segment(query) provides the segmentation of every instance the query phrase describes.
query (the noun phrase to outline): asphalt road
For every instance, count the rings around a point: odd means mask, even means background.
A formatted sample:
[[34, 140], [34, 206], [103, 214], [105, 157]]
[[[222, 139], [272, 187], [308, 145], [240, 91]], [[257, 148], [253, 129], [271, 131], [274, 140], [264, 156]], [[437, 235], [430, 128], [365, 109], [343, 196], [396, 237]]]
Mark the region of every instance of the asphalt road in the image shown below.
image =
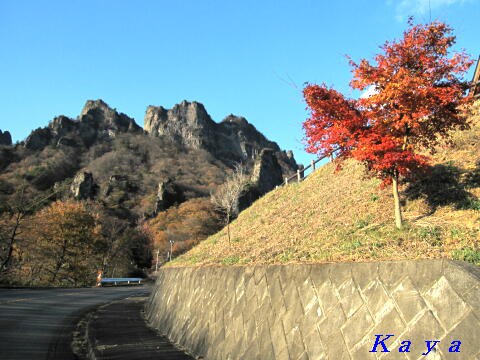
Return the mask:
[[27, 360], [48, 359], [60, 359], [64, 360], [75, 359], [70, 347], [72, 332], [76, 324], [84, 313], [97, 306], [118, 299], [134, 296], [145, 296], [151, 290], [145, 286], [140, 287], [118, 287], [74, 289], [0, 289], [0, 360], [6, 360], [23, 359]]

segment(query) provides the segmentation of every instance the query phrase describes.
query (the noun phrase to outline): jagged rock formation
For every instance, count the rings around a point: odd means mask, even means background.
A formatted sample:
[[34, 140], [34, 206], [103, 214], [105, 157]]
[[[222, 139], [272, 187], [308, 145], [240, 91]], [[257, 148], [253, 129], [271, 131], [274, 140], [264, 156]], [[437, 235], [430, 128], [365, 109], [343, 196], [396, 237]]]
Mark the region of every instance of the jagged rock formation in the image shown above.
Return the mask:
[[83, 145], [88, 147], [96, 141], [113, 137], [120, 133], [130, 132], [135, 133], [141, 133], [142, 129], [128, 116], [109, 107], [106, 103], [101, 100], [88, 100], [77, 120], [74, 120], [62, 115], [55, 118], [51, 121], [47, 127], [34, 130], [26, 139], [24, 145], [27, 148], [33, 150], [41, 150], [49, 145], [60, 146], [72, 146]]
[[253, 159], [264, 148], [269, 148], [280, 153], [280, 149], [275, 142], [271, 142], [243, 117], [241, 117], [230, 114], [219, 124], [218, 124], [216, 136], [216, 154], [222, 158], [235, 158], [240, 161], [249, 158]]
[[183, 145], [195, 149], [205, 148], [206, 149], [213, 149], [215, 144], [214, 139], [215, 129], [216, 125], [206, 111], [203, 105], [197, 102], [191, 102], [183, 101], [182, 103], [175, 105], [172, 109], [168, 110], [162, 107], [148, 106], [144, 121], [144, 130], [148, 133], [155, 136], [163, 136]]
[[144, 121], [144, 130], [152, 136], [166, 138], [190, 149], [203, 149], [208, 151], [216, 158], [230, 166], [236, 163], [245, 163], [252, 173], [251, 183], [241, 196], [239, 200], [239, 209], [243, 210], [258, 198], [282, 183], [284, 177], [289, 176], [297, 171], [298, 166], [291, 151], [286, 152], [281, 150], [277, 143], [270, 141], [243, 117], [231, 114], [218, 124], [213, 121], [201, 103], [184, 101], [169, 110], [162, 107], [148, 106]]
[[276, 152], [275, 156], [276, 155], [278, 162], [282, 169], [282, 172], [284, 176], [296, 172], [299, 168], [303, 168], [303, 165], [297, 163], [291, 150], [286, 151]]
[[11, 135], [9, 132], [9, 131], [2, 132], [2, 130], [0, 130], [0, 145], [6, 145], [8, 146], [12, 145], [12, 140]]
[[175, 204], [179, 204], [185, 200], [184, 194], [180, 187], [176, 184], [169, 177], [159, 183], [157, 193], [155, 205], [154, 214], [156, 214], [161, 211], [163, 211]]
[[115, 136], [117, 133], [128, 132], [141, 132], [142, 130], [133, 119], [122, 113], [118, 113], [115, 109], [111, 109], [106, 103], [101, 100], [88, 100], [86, 103], [81, 113], [79, 122], [85, 126], [89, 126], [98, 131], [99, 130], [111, 137]]
[[54, 118], [49, 125], [49, 129], [52, 136], [58, 138], [60, 138], [67, 135], [72, 132], [76, 130], [76, 126], [75, 121], [65, 116], [61, 115], [59, 116]]
[[279, 166], [277, 159], [273, 150], [271, 149], [263, 149], [255, 163], [253, 170], [251, 181], [255, 184], [259, 191], [262, 195], [266, 193], [275, 188], [275, 186], [280, 185], [283, 181], [281, 168]]
[[[285, 152], [274, 142], [269, 140], [243, 117], [230, 114], [219, 123], [214, 122], [201, 103], [184, 101], [169, 109], [159, 106], [148, 106], [144, 121], [144, 131], [128, 116], [118, 112], [101, 100], [88, 100], [76, 120], [62, 115], [54, 118], [46, 127], [33, 130], [23, 144], [29, 151], [24, 154], [33, 156], [47, 146], [52, 148], [43, 156], [49, 157], [48, 165], [40, 164], [32, 166], [26, 173], [26, 179], [39, 188], [46, 189], [53, 182], [60, 182], [76, 174], [70, 189], [71, 196], [77, 199], [97, 198], [107, 206], [122, 211], [121, 216], [128, 217], [128, 209], [139, 208], [138, 199], [147, 196], [151, 198], [149, 205], [145, 205], [143, 214], [156, 214], [193, 197], [204, 196], [212, 189], [198, 187], [199, 182], [193, 179], [199, 176], [193, 167], [200, 165], [198, 169], [210, 169], [210, 177], [213, 169], [231, 168], [241, 162], [252, 176], [250, 185], [240, 199], [240, 209], [244, 208], [282, 182], [284, 177], [295, 173], [298, 167], [291, 151]], [[191, 168], [171, 169], [155, 168], [160, 156], [175, 162], [178, 151], [191, 158], [194, 152], [201, 160], [203, 165], [192, 162]], [[0, 169], [6, 169], [17, 158], [7, 151], [11, 147], [4, 147], [0, 160]], [[0, 140], [4, 143], [12, 143], [8, 132], [0, 132]], [[153, 168], [163, 181], [153, 181], [152, 174], [148, 172]], [[165, 153], [153, 154], [154, 149], [162, 149]], [[59, 171], [69, 163], [69, 171]], [[119, 139], [120, 133], [128, 136]], [[133, 144], [123, 146], [122, 142]], [[165, 165], [170, 166], [167, 159]], [[106, 169], [106, 174], [100, 169]]]
[[51, 133], [49, 128], [48, 127], [46, 128], [39, 128], [35, 130], [26, 138], [25, 143], [25, 147], [31, 150], [41, 150], [45, 147], [51, 142], [52, 138]]
[[91, 199], [95, 196], [97, 188], [93, 178], [92, 173], [86, 172], [81, 172], [76, 175], [71, 185], [70, 190], [74, 198], [78, 200], [87, 199]]
[[239, 211], [241, 211], [248, 207], [256, 200], [282, 183], [283, 179], [282, 174], [282, 169], [279, 165], [273, 149], [266, 148], [262, 150], [255, 160], [251, 177], [249, 183], [239, 198], [238, 205]]
[[[276, 162], [272, 164], [279, 167], [283, 176], [288, 176], [295, 172], [298, 167], [291, 151], [287, 152], [281, 150], [275, 142], [270, 141], [243, 117], [229, 115], [221, 123], [215, 123], [205, 109], [201, 103], [184, 101], [168, 110], [160, 106], [148, 106], [144, 121], [144, 129], [149, 135], [166, 139], [170, 142], [191, 149], [204, 149], [229, 166], [238, 163], [252, 164], [255, 158], [266, 148], [271, 149]], [[134, 120], [110, 107], [101, 100], [88, 100], [78, 118], [74, 120], [62, 115], [53, 119], [47, 127], [34, 130], [27, 138], [24, 143], [25, 147], [31, 150], [38, 151], [48, 146], [64, 146], [73, 147], [84, 146], [88, 147], [95, 143], [113, 138], [120, 133], [128, 133], [141, 134], [142, 130]]]
[[278, 145], [274, 142], [270, 141], [243, 117], [236, 116], [232, 114], [228, 116], [219, 124], [215, 123], [201, 103], [184, 101], [169, 110], [162, 107], [148, 106], [144, 121], [144, 130], [152, 136], [166, 137], [189, 148], [198, 149], [203, 148], [219, 159], [230, 164], [252, 160], [265, 148], [271, 149], [283, 174], [287, 175], [294, 173], [298, 168], [291, 151], [287, 152], [281, 151]]

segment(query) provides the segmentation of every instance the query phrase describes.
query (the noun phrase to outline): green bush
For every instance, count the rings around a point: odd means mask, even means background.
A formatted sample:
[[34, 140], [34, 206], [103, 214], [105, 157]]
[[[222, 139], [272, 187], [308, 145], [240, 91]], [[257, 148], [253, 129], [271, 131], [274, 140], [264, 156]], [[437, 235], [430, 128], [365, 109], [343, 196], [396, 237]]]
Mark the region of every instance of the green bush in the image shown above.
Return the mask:
[[235, 256], [230, 256], [223, 259], [222, 263], [225, 265], [233, 265], [238, 263], [240, 259], [238, 255], [233, 255]]
[[459, 250], [457, 250], [453, 251], [452, 256], [455, 260], [461, 260], [472, 263], [476, 265], [480, 265], [480, 249], [466, 247]]

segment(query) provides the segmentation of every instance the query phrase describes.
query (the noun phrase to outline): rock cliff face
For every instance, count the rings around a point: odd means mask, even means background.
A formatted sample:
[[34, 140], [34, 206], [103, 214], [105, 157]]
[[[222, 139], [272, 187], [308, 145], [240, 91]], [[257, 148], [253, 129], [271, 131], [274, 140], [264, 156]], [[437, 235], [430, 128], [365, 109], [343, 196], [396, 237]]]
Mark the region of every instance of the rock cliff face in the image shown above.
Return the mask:
[[45, 128], [39, 128], [35, 130], [26, 138], [25, 143], [25, 147], [31, 150], [41, 150], [45, 147], [51, 143], [52, 139], [51, 133], [49, 127]]
[[182, 203], [185, 199], [183, 192], [178, 185], [173, 182], [169, 177], [158, 184], [157, 196], [156, 196], [154, 213], [155, 215], [159, 212], [167, 209], [173, 205]]
[[12, 139], [10, 133], [7, 131], [2, 132], [2, 130], [0, 130], [0, 145], [8, 145], [6, 146], [12, 145]]
[[90, 127], [102, 131], [107, 135], [113, 137], [118, 133], [131, 132], [140, 132], [142, 131], [141, 127], [137, 125], [133, 119], [122, 113], [119, 113], [115, 110], [109, 107], [106, 103], [101, 100], [88, 100], [86, 103], [80, 115], [80, 119], [79, 121], [81, 125]]
[[224, 119], [218, 126], [218, 130], [216, 134], [217, 156], [224, 158], [232, 158], [241, 161], [247, 159], [254, 159], [260, 152], [263, 148], [269, 148], [277, 152], [281, 151], [279, 147], [275, 142], [271, 142], [243, 117], [236, 116], [232, 114]]
[[203, 149], [208, 151], [216, 158], [230, 166], [236, 163], [246, 164], [252, 174], [250, 185], [239, 198], [239, 210], [243, 210], [258, 198], [282, 183], [284, 177], [289, 176], [297, 171], [298, 167], [291, 151], [286, 152], [281, 150], [277, 143], [270, 141], [243, 117], [231, 114], [218, 124], [213, 121], [201, 103], [184, 101], [169, 110], [162, 107], [148, 106], [144, 121], [144, 130], [152, 136], [163, 137], [191, 149]]
[[276, 165], [280, 167], [282, 173], [286, 175], [297, 171], [297, 165], [291, 151], [287, 152], [281, 151], [278, 145], [274, 142], [270, 141], [243, 117], [236, 116], [231, 114], [218, 124], [213, 121], [201, 103], [184, 101], [169, 110], [162, 107], [148, 106], [144, 121], [144, 130], [152, 136], [166, 137], [189, 148], [196, 149], [205, 149], [217, 158], [229, 164], [252, 161], [266, 148], [271, 149], [276, 159]]
[[106, 103], [101, 100], [89, 100], [86, 103], [78, 119], [74, 120], [62, 115], [55, 118], [51, 121], [47, 127], [34, 130], [25, 141], [25, 147], [32, 150], [41, 150], [49, 145], [56, 145], [73, 146], [84, 145], [88, 147], [96, 141], [116, 136], [116, 134], [128, 132], [141, 133], [142, 131], [141, 127], [136, 124], [134, 120], [123, 114], [109, 107]]
[[154, 136], [166, 137], [176, 142], [193, 149], [214, 149], [215, 144], [214, 139], [216, 125], [206, 111], [203, 105], [199, 103], [183, 101], [182, 103], [175, 105], [172, 109], [168, 110], [162, 107], [150, 106], [147, 109], [144, 122], [144, 130], [148, 133]]
[[260, 153], [255, 159], [255, 160], [249, 185], [243, 191], [239, 198], [238, 205], [238, 210], [242, 211], [251, 205], [256, 200], [282, 183], [283, 181], [282, 167], [280, 166], [276, 156], [277, 152], [272, 149], [265, 148]]
[[254, 165], [252, 177], [252, 181], [258, 189], [261, 194], [265, 194], [274, 188], [278, 185], [282, 183], [283, 179], [282, 174], [282, 170], [278, 163], [277, 159], [273, 150], [271, 149], [263, 149], [260, 154]]
[[96, 195], [97, 186], [94, 181], [91, 173], [87, 172], [81, 172], [76, 175], [71, 185], [70, 190], [74, 198], [78, 200], [87, 199], [91, 199]]

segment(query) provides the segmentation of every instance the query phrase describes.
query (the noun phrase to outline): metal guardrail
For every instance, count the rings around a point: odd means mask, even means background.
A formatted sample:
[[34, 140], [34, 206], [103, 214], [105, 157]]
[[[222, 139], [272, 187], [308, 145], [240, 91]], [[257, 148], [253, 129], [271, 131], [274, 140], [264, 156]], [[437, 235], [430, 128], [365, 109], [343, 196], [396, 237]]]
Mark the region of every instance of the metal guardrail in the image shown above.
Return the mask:
[[109, 285], [113, 286], [122, 285], [141, 285], [144, 279], [140, 278], [102, 278], [100, 282], [100, 286]]

